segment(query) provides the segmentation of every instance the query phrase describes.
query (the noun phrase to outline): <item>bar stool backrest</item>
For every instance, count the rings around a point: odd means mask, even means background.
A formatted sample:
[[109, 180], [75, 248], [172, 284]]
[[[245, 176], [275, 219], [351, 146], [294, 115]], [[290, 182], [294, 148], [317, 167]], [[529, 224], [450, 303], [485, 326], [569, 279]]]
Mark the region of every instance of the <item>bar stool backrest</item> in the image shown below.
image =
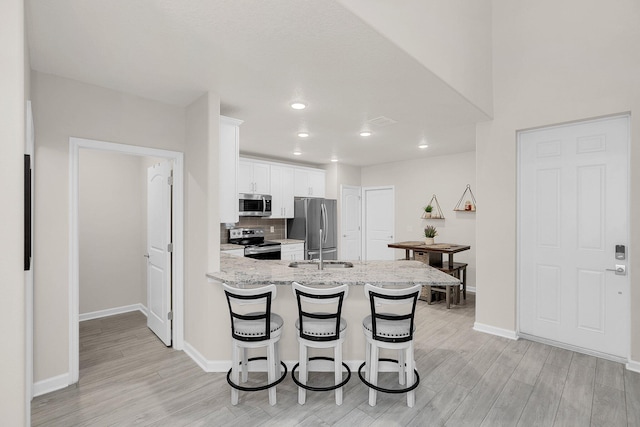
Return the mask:
[[[384, 288], [365, 283], [365, 297], [369, 300], [370, 304], [372, 323], [372, 336], [374, 340], [386, 342], [406, 342], [413, 340], [414, 322], [416, 303], [421, 291], [422, 285], [417, 285], [406, 288]], [[397, 323], [398, 332], [395, 336], [379, 335], [381, 321], [386, 323], [387, 329], [390, 324]], [[403, 306], [399, 313], [383, 311], [385, 306], [394, 306]]]
[[[342, 285], [334, 287], [318, 288], [307, 287], [296, 282], [292, 282], [292, 288], [297, 301], [299, 325], [300, 325], [299, 332], [301, 338], [313, 341], [331, 341], [339, 339], [340, 333], [341, 314], [343, 302], [348, 294], [348, 285]], [[335, 332], [331, 334], [318, 336], [306, 334], [304, 326], [305, 319], [311, 319], [326, 320], [333, 319], [335, 327], [330, 328]], [[329, 312], [323, 311], [308, 311], [318, 305], [322, 305], [326, 306], [333, 303], [334, 309]]]
[[[250, 289], [242, 289], [223, 284], [224, 290], [228, 304], [231, 320], [231, 329], [233, 338], [241, 341], [258, 341], [269, 340], [271, 336], [270, 332], [271, 328], [271, 302], [276, 296], [276, 286], [272, 284], [263, 287]], [[258, 332], [249, 336], [245, 335], [238, 335], [236, 332], [236, 321], [246, 321], [260, 323], [264, 323], [264, 328], [257, 328]], [[245, 314], [246, 309], [242, 310], [243, 306], [256, 306], [256, 310]]]

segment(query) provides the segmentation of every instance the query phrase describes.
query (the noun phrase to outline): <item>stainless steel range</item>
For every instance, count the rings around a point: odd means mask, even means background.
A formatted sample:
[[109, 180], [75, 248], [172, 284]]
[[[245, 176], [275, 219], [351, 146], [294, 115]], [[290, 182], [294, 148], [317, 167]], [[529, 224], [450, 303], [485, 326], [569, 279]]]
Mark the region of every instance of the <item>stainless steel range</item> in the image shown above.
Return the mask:
[[281, 259], [281, 244], [277, 242], [267, 241], [264, 238], [264, 229], [260, 228], [234, 228], [229, 230], [229, 243], [240, 245], [244, 245], [244, 253], [245, 257], [257, 259]]

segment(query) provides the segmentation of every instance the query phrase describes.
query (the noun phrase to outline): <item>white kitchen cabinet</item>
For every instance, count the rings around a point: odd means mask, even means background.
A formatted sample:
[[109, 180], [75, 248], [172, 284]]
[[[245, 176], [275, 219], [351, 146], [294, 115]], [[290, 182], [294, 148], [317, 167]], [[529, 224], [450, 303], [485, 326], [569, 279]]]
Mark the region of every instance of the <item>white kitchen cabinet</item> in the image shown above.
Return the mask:
[[236, 223], [239, 221], [238, 208], [238, 187], [237, 178], [238, 174], [239, 148], [239, 127], [243, 121], [223, 116], [220, 116], [220, 127], [219, 132], [220, 136], [219, 153], [219, 197], [220, 223]]
[[282, 218], [293, 218], [294, 214], [294, 167], [272, 164], [270, 169], [272, 204], [272, 213], [271, 218], [277, 219]]
[[304, 243], [294, 243], [290, 244], [283, 244], [281, 247], [281, 260], [292, 261], [299, 261], [304, 260]]
[[241, 248], [239, 249], [226, 250], [220, 251], [223, 253], [235, 256], [244, 257], [244, 248]]
[[239, 159], [238, 176], [238, 189], [237, 193], [260, 194], [271, 194], [270, 177], [270, 167], [269, 163], [250, 160], [251, 159]]
[[325, 197], [325, 171], [321, 170], [304, 168], [296, 168], [294, 173], [295, 189], [295, 197], [318, 197], [320, 198]]

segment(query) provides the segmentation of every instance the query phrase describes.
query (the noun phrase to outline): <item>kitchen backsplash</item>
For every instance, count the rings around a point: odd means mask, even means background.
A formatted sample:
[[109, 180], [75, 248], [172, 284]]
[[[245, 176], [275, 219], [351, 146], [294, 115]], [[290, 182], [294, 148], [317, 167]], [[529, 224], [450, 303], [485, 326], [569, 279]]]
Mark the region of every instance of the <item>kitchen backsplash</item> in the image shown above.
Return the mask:
[[[260, 227], [264, 229], [265, 233], [265, 240], [282, 239], [286, 239], [286, 219], [269, 219], [257, 217], [240, 217], [240, 221], [234, 227], [253, 228]], [[225, 226], [225, 224], [220, 224], [220, 243], [228, 243], [228, 230]], [[274, 232], [270, 231], [271, 227], [274, 227]]]

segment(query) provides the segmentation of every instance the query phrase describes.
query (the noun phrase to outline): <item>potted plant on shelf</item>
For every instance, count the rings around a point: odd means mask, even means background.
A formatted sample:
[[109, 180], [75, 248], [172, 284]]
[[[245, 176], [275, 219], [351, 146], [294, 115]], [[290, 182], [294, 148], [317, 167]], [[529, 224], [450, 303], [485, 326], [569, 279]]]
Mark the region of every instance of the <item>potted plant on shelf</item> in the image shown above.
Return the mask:
[[431, 218], [432, 214], [433, 207], [431, 205], [427, 205], [424, 209], [424, 213], [423, 218]]
[[435, 236], [437, 236], [437, 232], [436, 227], [430, 225], [426, 227], [425, 227], [424, 231], [425, 239], [425, 244], [428, 245], [433, 245]]

